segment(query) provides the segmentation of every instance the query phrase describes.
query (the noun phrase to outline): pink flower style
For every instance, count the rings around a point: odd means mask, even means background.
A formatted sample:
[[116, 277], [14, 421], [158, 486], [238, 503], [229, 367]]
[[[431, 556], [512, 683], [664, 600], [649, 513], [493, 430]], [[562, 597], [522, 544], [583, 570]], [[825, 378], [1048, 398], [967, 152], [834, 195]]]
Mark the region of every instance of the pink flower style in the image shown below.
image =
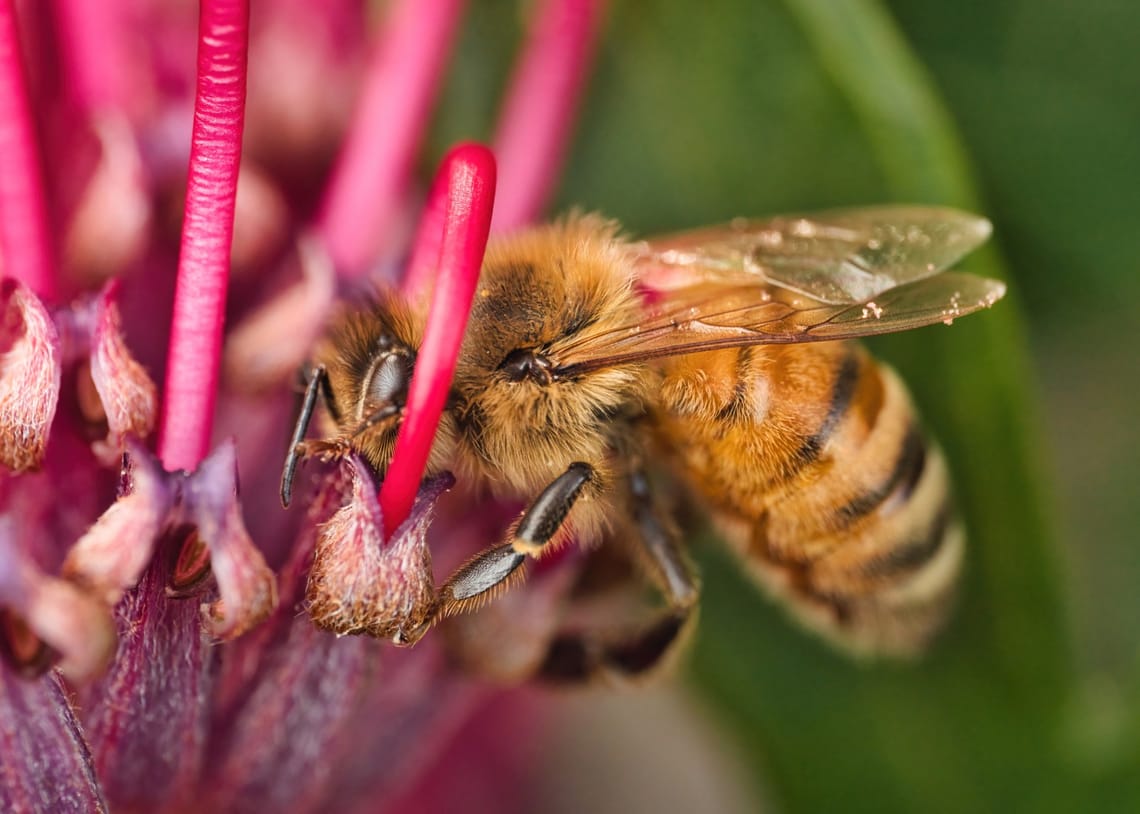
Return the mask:
[[[433, 565], [461, 562], [500, 519], [488, 506], [436, 509], [451, 476], [421, 479], [455, 364], [489, 231], [521, 226], [540, 213], [557, 176], [602, 10], [601, 0], [541, 0], [504, 103], [493, 154], [478, 143], [457, 146], [444, 158], [409, 246], [401, 239], [415, 210], [413, 167], [464, 9], [462, 0], [396, 0], [370, 42], [362, 2], [264, 0], [251, 23], [248, 0], [200, 0], [194, 64], [193, 4], [174, 0], [0, 0], [0, 653], [0, 808], [6, 811], [350, 811], [510, 810], [521, 784], [501, 773], [523, 771], [534, 719], [531, 696], [488, 688], [456, 669], [454, 652], [436, 634], [405, 650], [366, 636], [338, 637], [318, 628], [303, 611], [311, 573], [337, 601], [349, 603], [432, 590]], [[389, 267], [407, 292], [431, 291], [431, 304], [394, 458], [379, 492], [367, 467], [354, 458], [306, 468], [304, 508], [283, 512], [276, 502], [281, 463], [296, 407], [296, 377], [335, 303], [371, 284], [395, 285]], [[568, 578], [556, 569], [504, 598], [536, 618], [550, 617]], [[497, 769], [464, 773], [463, 784], [447, 784], [447, 771], [461, 760]]]

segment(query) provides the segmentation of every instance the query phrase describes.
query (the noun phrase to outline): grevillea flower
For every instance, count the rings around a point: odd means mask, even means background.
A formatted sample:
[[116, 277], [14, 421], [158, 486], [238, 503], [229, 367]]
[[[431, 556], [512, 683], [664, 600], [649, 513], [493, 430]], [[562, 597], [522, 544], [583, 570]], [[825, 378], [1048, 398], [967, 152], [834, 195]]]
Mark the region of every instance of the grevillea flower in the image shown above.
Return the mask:
[[[419, 483], [449, 383], [494, 209], [494, 229], [513, 229], [538, 215], [556, 177], [602, 9], [600, 0], [545, 0], [538, 5], [503, 108], [494, 149], [462, 144], [445, 158], [409, 246], [401, 239], [419, 210], [413, 168], [462, 16], [463, 0], [397, 0], [374, 26], [356, 0], [262, 0], [252, 21], [247, 0], [55, 0], [51, 4], [0, 0], [0, 654], [0, 807], [7, 811], [326, 811], [445, 810], [459, 798], [440, 791], [457, 756], [489, 766], [521, 766], [533, 717], [528, 701], [472, 681], [460, 666], [494, 641], [494, 614], [449, 643], [434, 634], [407, 650], [380, 639], [400, 638], [385, 609], [432, 590], [433, 579], [487, 539], [502, 516], [454, 505], [432, 522], [450, 475]], [[358, 459], [306, 467], [303, 508], [281, 511], [276, 492], [295, 405], [296, 376], [336, 302], [375, 284], [433, 293], [396, 455], [382, 486]], [[552, 618], [570, 572], [555, 569], [504, 600], [538, 625]], [[514, 782], [465, 789], [465, 810], [510, 810]], [[522, 640], [502, 660], [504, 677], [524, 674], [540, 653]], [[336, 629], [336, 619], [379, 636], [335, 636], [312, 622]]]

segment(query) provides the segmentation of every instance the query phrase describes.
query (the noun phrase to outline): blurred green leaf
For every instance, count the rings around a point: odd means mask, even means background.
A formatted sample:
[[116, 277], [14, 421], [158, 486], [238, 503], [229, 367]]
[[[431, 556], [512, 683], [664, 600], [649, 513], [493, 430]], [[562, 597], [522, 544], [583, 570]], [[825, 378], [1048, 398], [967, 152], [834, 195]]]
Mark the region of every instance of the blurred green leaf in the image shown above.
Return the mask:
[[[954, 326], [954, 331], [927, 330], [921, 348], [909, 337], [894, 337], [875, 345], [904, 369], [927, 416], [947, 447], [981, 567], [989, 627], [997, 640], [994, 654], [1023, 692], [1048, 709], [1059, 702], [1070, 662], [1054, 565], [1054, 542], [1042, 511], [1040, 437], [1023, 324], [1016, 307], [1015, 292], [993, 311]], [[894, 198], [980, 209], [975, 183], [950, 116], [940, 102], [928, 76], [881, 5], [874, 0], [787, 0], [788, 7], [796, 13], [817, 57], [855, 108]], [[991, 245], [966, 262], [967, 267], [984, 275], [1009, 278], [997, 253]]]

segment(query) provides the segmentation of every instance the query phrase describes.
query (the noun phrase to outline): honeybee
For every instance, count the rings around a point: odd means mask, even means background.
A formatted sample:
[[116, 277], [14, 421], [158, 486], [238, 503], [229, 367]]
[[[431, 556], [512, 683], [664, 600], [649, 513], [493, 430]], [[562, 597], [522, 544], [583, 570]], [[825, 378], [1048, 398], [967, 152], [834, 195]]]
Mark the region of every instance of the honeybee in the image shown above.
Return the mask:
[[[554, 679], [584, 679], [600, 673], [640, 674], [660, 662], [691, 624], [700, 590], [670, 510], [649, 476], [664, 463], [701, 501], [760, 583], [783, 598], [796, 616], [831, 638], [860, 652], [902, 654], [918, 652], [938, 629], [951, 603], [964, 545], [941, 452], [923, 435], [904, 384], [852, 339], [950, 321], [992, 304], [1005, 293], [1002, 282], [945, 270], [987, 238], [991, 225], [982, 218], [945, 208], [889, 206], [753, 220], [641, 241], [620, 238], [614, 222], [583, 214], [492, 240], [488, 248], [448, 403], [434, 442], [427, 474], [448, 469], [471, 488], [529, 504], [507, 533], [456, 570], [423, 607], [332, 624], [338, 633], [368, 632], [412, 644], [436, 621], [472, 610], [518, 577], [521, 566], [572, 539], [585, 547], [621, 545], [661, 594], [665, 606], [650, 622], [616, 636], [585, 632], [555, 636], [537, 672]], [[352, 450], [382, 477], [391, 458], [427, 308], [385, 291], [369, 306], [347, 310], [319, 344], [295, 441], [300, 441], [319, 392], [324, 396], [326, 441], [296, 443], [287, 462], [281, 497], [288, 503], [296, 460], [319, 449]]]

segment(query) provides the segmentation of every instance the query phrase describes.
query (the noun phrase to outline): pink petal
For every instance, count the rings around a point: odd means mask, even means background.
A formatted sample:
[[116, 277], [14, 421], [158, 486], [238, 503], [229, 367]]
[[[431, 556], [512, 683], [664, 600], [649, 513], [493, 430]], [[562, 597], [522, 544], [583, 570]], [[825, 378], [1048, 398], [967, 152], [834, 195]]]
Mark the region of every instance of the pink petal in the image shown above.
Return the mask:
[[[43, 460], [50, 427], [56, 410], [61, 380], [61, 352], [58, 332], [40, 300], [22, 283], [11, 279], [0, 282], [0, 303], [4, 308], [0, 324], [0, 348], [7, 347], [0, 357], [0, 463], [17, 472], [37, 468]], [[17, 336], [13, 334], [21, 322], [23, 328]]]
[[322, 529], [318, 539], [306, 595], [307, 609], [315, 624], [339, 634], [363, 633], [399, 642], [418, 633], [434, 608], [435, 589], [426, 534], [432, 515], [431, 507], [441, 492], [450, 486], [451, 479], [438, 479], [420, 495], [413, 513], [385, 546], [381, 512], [372, 478], [367, 466], [355, 456], [350, 456], [345, 465], [351, 469], [352, 491], [347, 502]]
[[86, 742], [59, 679], [52, 674], [33, 681], [19, 678], [0, 664], [0, 810], [11, 812], [58, 812], [62, 814], [102, 814], [108, 810], [96, 780]]
[[88, 181], [67, 229], [64, 251], [66, 265], [86, 279], [103, 280], [120, 272], [138, 258], [145, 247], [152, 214], [150, 196], [137, 144], [128, 122], [117, 116], [107, 115], [93, 124], [102, 151], [94, 173]]
[[186, 513], [209, 552], [210, 567], [217, 582], [220, 599], [202, 609], [204, 624], [212, 635], [221, 638], [232, 638], [240, 635], [265, 619], [277, 605], [276, 579], [246, 530], [238, 501], [236, 447], [232, 441], [227, 441], [214, 450], [190, 478], [185, 491]]
[[264, 265], [278, 255], [290, 239], [291, 216], [287, 202], [275, 179], [263, 168], [247, 160], [239, 170], [235, 211], [234, 237], [231, 252], [232, 273], [235, 279], [248, 279], [263, 270]]
[[251, 20], [251, 29], [246, 139], [247, 156], [274, 167], [278, 174], [312, 183], [325, 172], [328, 158], [339, 146], [357, 96], [367, 54], [370, 8], [356, 0], [326, 0], [318, 4], [308, 0], [277, 0], [271, 3], [261, 2]]
[[63, 575], [88, 588], [110, 606], [116, 605], [127, 589], [134, 587], [153, 555], [158, 536], [167, 522], [174, 496], [156, 462], [148, 452], [136, 447], [130, 452], [130, 492], [113, 503], [67, 554], [63, 567]]
[[401, 284], [404, 294], [411, 300], [415, 301], [429, 293], [438, 272], [441, 248], [447, 215], [449, 178], [446, 173], [437, 171], [425, 198]]
[[377, 252], [403, 199], [417, 150], [426, 126], [464, 3], [463, 0], [402, 0], [391, 5], [389, 21], [377, 46], [354, 121], [346, 139], [322, 206], [318, 229], [339, 273], [354, 278], [370, 270], [376, 261]]
[[155, 385], [143, 367], [134, 359], [124, 341], [117, 302], [118, 282], [113, 281], [105, 286], [97, 302], [90, 363], [91, 376], [103, 406], [109, 430], [107, 440], [96, 451], [105, 462], [121, 454], [128, 436], [140, 439], [147, 437], [155, 425], [157, 409], [157, 398]]
[[303, 280], [281, 292], [277, 297], [255, 311], [232, 331], [227, 338], [224, 358], [225, 378], [228, 385], [242, 392], [260, 392], [290, 380], [310, 353], [323, 328], [335, 294], [335, 279], [330, 261], [315, 241], [307, 240], [299, 245]]

